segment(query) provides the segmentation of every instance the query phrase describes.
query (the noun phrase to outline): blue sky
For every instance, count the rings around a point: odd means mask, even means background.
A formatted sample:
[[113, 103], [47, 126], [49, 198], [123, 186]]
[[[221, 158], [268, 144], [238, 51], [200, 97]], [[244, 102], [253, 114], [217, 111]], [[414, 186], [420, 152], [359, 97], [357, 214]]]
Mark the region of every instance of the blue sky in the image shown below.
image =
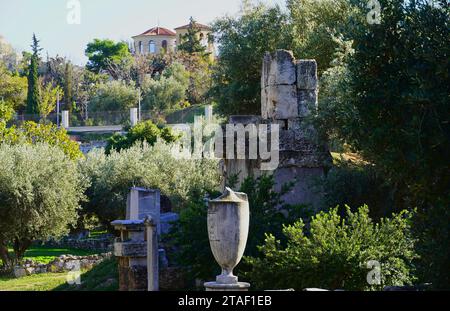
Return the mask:
[[[197, 21], [206, 24], [211, 22], [216, 18], [227, 14], [234, 15], [239, 11], [241, 0], [99, 0], [78, 0], [81, 5], [81, 25], [71, 25], [66, 22], [69, 11], [66, 4], [71, 0], [0, 0], [0, 33], [17, 51], [29, 50], [32, 35], [34, 31], [44, 49], [43, 53], [47, 53], [51, 56], [59, 55], [67, 57], [76, 64], [83, 64], [87, 61], [84, 55], [84, 50], [88, 42], [95, 38], [108, 38], [116, 40], [131, 40], [131, 36], [136, 35], [158, 24], [171, 29], [187, 23], [190, 16], [194, 17]], [[265, 0], [261, 2], [271, 4], [283, 4], [284, 0]]]

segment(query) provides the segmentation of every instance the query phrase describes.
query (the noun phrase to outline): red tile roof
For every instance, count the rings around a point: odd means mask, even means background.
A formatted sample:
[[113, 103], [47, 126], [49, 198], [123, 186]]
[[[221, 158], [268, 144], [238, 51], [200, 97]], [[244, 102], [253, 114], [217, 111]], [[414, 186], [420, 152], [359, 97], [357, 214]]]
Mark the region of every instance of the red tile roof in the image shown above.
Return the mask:
[[140, 36], [144, 36], [142, 35], [149, 36], [155, 36], [159, 35], [166, 36], [176, 36], [176, 33], [166, 28], [162, 27], [154, 27], [150, 29], [139, 35]]
[[[201, 29], [202, 30], [211, 30], [211, 27], [196, 22], [195, 25], [196, 27]], [[188, 29], [190, 25], [191, 24], [188, 24], [175, 28], [175, 30], [186, 29]]]

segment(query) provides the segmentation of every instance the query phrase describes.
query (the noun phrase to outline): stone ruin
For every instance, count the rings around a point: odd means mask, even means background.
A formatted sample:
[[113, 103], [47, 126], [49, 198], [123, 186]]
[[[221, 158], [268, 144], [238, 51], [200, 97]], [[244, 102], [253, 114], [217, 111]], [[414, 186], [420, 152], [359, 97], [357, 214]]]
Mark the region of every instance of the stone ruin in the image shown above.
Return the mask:
[[174, 289], [173, 283], [183, 282], [176, 277], [177, 270], [173, 268], [169, 267], [165, 250], [159, 242], [161, 234], [168, 233], [170, 229], [171, 223], [178, 220], [178, 214], [170, 212], [165, 213], [161, 213], [161, 195], [159, 190], [147, 189], [135, 187], [131, 189], [127, 199], [126, 214], [126, 219], [113, 221], [111, 224], [116, 230], [120, 231], [120, 237], [116, 238], [114, 245], [114, 256], [118, 259], [119, 291], [155, 291], [160, 288], [167, 289]]
[[[261, 84], [261, 116], [230, 116], [229, 124], [256, 125], [267, 124], [269, 130], [271, 124], [279, 124], [279, 166], [270, 172], [261, 169], [263, 159], [224, 159], [223, 170], [225, 181], [237, 175], [240, 183], [249, 175], [256, 177], [269, 173], [274, 175], [276, 192], [287, 182], [296, 181], [293, 189], [282, 198], [288, 204], [310, 204], [317, 207], [321, 199], [322, 193], [314, 184], [316, 179], [323, 177], [327, 170], [332, 164], [332, 159], [325, 143], [318, 140], [317, 134], [309, 119], [317, 113], [318, 91], [317, 65], [315, 60], [295, 60], [291, 51], [279, 50], [273, 53], [266, 53], [263, 60]], [[122, 233], [115, 241], [114, 254], [119, 260], [119, 290], [158, 290], [163, 274], [159, 271], [164, 251], [158, 247], [158, 237], [170, 221], [176, 221], [178, 217], [172, 213], [167, 213], [170, 219], [162, 220], [160, 201], [161, 197], [158, 190], [152, 190], [133, 188], [127, 201], [127, 219], [115, 221], [111, 224]], [[212, 118], [212, 110], [206, 113], [207, 120]], [[249, 133], [245, 142], [248, 148]], [[226, 145], [227, 137], [223, 137], [223, 141]]]
[[237, 175], [240, 184], [249, 174], [257, 177], [265, 173], [273, 173], [276, 184], [275, 190], [279, 192], [284, 183], [296, 181], [295, 185], [291, 191], [282, 198], [287, 204], [310, 204], [317, 207], [321, 198], [321, 189], [315, 185], [315, 181], [323, 176], [332, 164], [332, 158], [325, 143], [319, 141], [315, 130], [309, 121], [311, 116], [317, 113], [318, 99], [318, 89], [317, 65], [315, 60], [296, 60], [291, 51], [278, 50], [273, 53], [266, 53], [263, 60], [261, 83], [261, 116], [231, 116], [228, 123], [235, 124], [279, 124], [280, 128], [279, 139], [279, 167], [273, 171], [261, 171], [261, 159], [252, 160], [224, 159], [223, 173], [226, 179]]

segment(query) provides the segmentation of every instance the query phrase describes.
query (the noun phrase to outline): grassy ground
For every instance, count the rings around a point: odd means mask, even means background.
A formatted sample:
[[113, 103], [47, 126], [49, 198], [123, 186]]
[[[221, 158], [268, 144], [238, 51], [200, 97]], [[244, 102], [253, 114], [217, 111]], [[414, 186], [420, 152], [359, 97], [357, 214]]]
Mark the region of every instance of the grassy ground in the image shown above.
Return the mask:
[[63, 273], [48, 273], [46, 274], [40, 274], [28, 276], [21, 278], [16, 279], [11, 277], [0, 277], [0, 291], [47, 291], [52, 290], [65, 283], [67, 274]]
[[[57, 257], [64, 255], [86, 256], [99, 253], [97, 251], [93, 251], [77, 249], [63, 248], [51, 248], [40, 246], [32, 246], [26, 251], [24, 259], [31, 259], [34, 261], [45, 264], [49, 263]], [[8, 250], [11, 252], [14, 250], [10, 249]], [[1, 260], [0, 263], [1, 265]]]
[[88, 271], [83, 271], [80, 285], [71, 285], [67, 283], [67, 273], [51, 273], [32, 275], [17, 279], [12, 277], [0, 277], [0, 291], [117, 291], [118, 289], [117, 263], [115, 259], [110, 259], [105, 261]]
[[52, 289], [55, 291], [118, 291], [118, 279], [117, 262], [115, 258], [106, 260], [92, 269], [84, 272], [81, 276], [81, 285], [71, 285], [66, 282]]

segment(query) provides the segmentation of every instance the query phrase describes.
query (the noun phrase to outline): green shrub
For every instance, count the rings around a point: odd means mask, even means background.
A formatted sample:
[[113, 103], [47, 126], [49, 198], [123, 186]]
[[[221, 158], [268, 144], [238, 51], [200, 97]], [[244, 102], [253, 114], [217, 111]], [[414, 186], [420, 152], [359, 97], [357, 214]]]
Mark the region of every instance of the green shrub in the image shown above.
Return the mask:
[[[410, 235], [410, 227], [411, 213], [404, 211], [388, 219], [383, 219], [375, 225], [368, 215], [369, 211], [368, 206], [363, 206], [354, 214], [347, 207], [347, 215], [345, 219], [340, 216], [336, 208], [327, 213], [323, 212], [312, 218], [308, 235], [305, 234], [305, 223], [301, 220], [292, 225], [284, 227], [283, 232], [288, 240], [287, 244], [284, 248], [272, 234], [268, 234], [264, 245], [259, 248], [263, 255], [261, 258], [245, 257], [246, 262], [253, 267], [246, 275], [255, 287], [262, 289], [285, 288], [292, 288], [299, 290], [310, 287], [317, 287], [331, 289], [362, 290], [378, 290], [388, 285], [402, 285], [411, 283], [414, 279], [411, 272], [412, 261], [416, 256], [414, 249], [414, 241]], [[368, 285], [367, 278], [370, 271], [367, 265], [370, 260], [377, 260], [381, 265], [381, 285]]]
[[59, 128], [53, 124], [40, 124], [30, 121], [28, 121], [18, 128], [14, 126], [7, 128], [5, 122], [0, 122], [0, 143], [13, 144], [28, 144], [45, 143], [59, 148], [68, 156], [72, 159], [76, 159], [82, 157], [82, 153], [77, 142], [72, 141], [64, 128]]
[[126, 135], [122, 135], [118, 133], [114, 134], [111, 138], [108, 139], [106, 148], [105, 149], [106, 153], [108, 154], [114, 149], [118, 151], [129, 148], [137, 142], [141, 142], [146, 141], [148, 144], [153, 145], [155, 144], [158, 138], [162, 138], [165, 142], [169, 143], [177, 141], [178, 136], [172, 132], [172, 130], [168, 127], [159, 127], [152, 122], [153, 121], [147, 120], [149, 121], [140, 122], [135, 126], [129, 129]]

